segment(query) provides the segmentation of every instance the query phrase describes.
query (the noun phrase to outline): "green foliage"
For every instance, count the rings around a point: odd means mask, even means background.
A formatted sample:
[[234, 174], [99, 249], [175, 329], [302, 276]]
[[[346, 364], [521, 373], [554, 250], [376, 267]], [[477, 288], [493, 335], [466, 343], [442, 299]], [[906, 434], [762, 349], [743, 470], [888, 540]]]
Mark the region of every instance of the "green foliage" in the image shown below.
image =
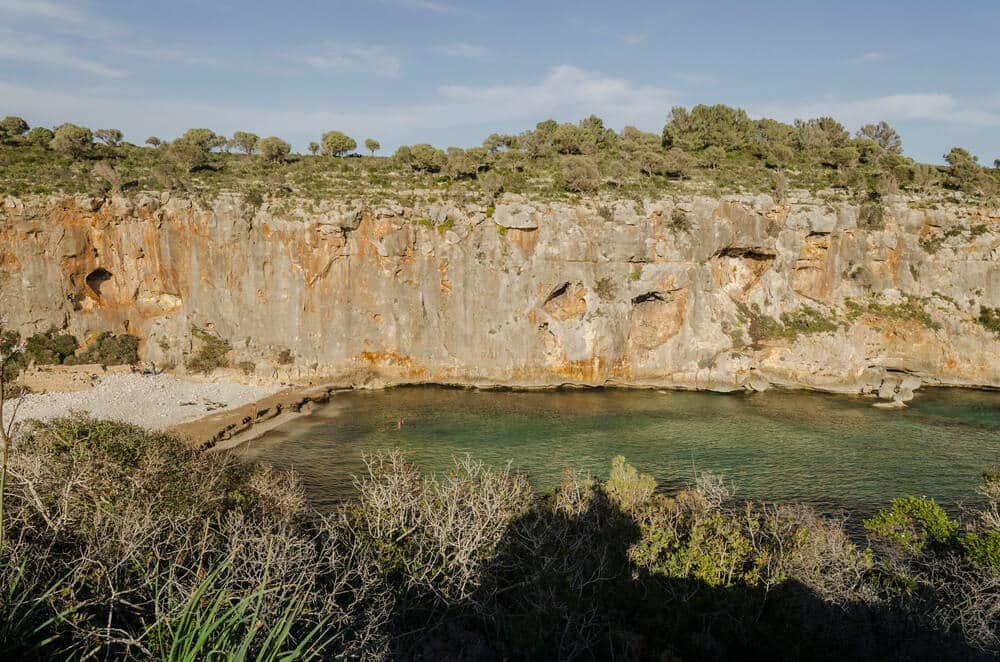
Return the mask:
[[198, 452], [179, 439], [118, 423], [72, 418], [28, 425], [15, 448], [16, 479], [11, 486], [13, 544], [0, 551], [0, 650], [10, 657], [195, 660], [444, 659], [456, 652], [477, 659], [648, 659], [667, 651], [684, 659], [868, 659], [904, 659], [916, 649], [931, 659], [971, 658], [1000, 649], [995, 633], [997, 535], [957, 535], [958, 525], [925, 504], [899, 506], [903, 525], [924, 531], [926, 546], [892, 557], [855, 545], [840, 519], [823, 518], [806, 507], [733, 502], [720, 480], [701, 474], [692, 487], [667, 495], [622, 458], [615, 458], [606, 484], [569, 470], [554, 493], [536, 496], [524, 475], [462, 459], [441, 476], [425, 476], [397, 452], [368, 457], [352, 498], [324, 517], [312, 512], [291, 476], [240, 463], [231, 454]]
[[884, 218], [885, 212], [879, 196], [870, 197], [861, 204], [859, 211], [858, 227], [868, 230], [880, 230], [885, 228]]
[[1000, 335], [1000, 308], [993, 308], [982, 306], [980, 310], [977, 320], [982, 326], [988, 330]]
[[[262, 577], [261, 582], [250, 594], [238, 597], [229, 594], [221, 577], [230, 563], [226, 562], [212, 569], [197, 587], [175, 618], [158, 622], [158, 629], [150, 634], [151, 638], [161, 644], [159, 659], [170, 662], [193, 662], [218, 658], [223, 651], [227, 662], [244, 662], [248, 660], [271, 662], [289, 662], [310, 657], [323, 624], [322, 620], [296, 642], [291, 632], [304, 613], [306, 605], [303, 597], [285, 594], [278, 588], [268, 586], [267, 577]], [[272, 619], [267, 635], [261, 642], [259, 628], [269, 603], [280, 604], [278, 616]]]
[[293, 364], [295, 360], [293, 353], [287, 348], [280, 351], [277, 357], [277, 363], [280, 365], [289, 365]]
[[61, 364], [77, 350], [78, 344], [76, 338], [71, 335], [62, 333], [53, 328], [43, 333], [37, 333], [27, 339], [25, 352], [27, 357], [38, 365], [56, 365]]
[[980, 187], [983, 180], [983, 172], [981, 167], [978, 163], [978, 158], [962, 148], [956, 147], [943, 156], [950, 166], [948, 184], [953, 188], [972, 193], [976, 192]]
[[655, 478], [648, 474], [641, 474], [631, 465], [626, 462], [624, 456], [617, 456], [613, 459], [608, 481], [604, 485], [604, 490], [612, 502], [627, 512], [633, 511], [651, 498], [656, 488]]
[[124, 134], [119, 129], [99, 129], [94, 132], [94, 138], [111, 147], [117, 147], [124, 137]]
[[188, 359], [185, 365], [188, 370], [196, 373], [208, 374], [219, 368], [229, 367], [230, 363], [228, 355], [232, 348], [230, 343], [211, 332], [193, 325], [191, 331], [192, 337], [199, 342], [198, 348]]
[[15, 140], [25, 134], [29, 131], [29, 125], [23, 118], [15, 116], [8, 116], [0, 121], [0, 142], [11, 140]]
[[[72, 160], [85, 155], [97, 166], [108, 161], [134, 191], [174, 189], [209, 199], [224, 191], [240, 191], [252, 185], [317, 201], [344, 196], [399, 199], [407, 191], [434, 191], [429, 195], [482, 196], [493, 200], [502, 192], [556, 199], [570, 193], [593, 193], [606, 183], [624, 200], [640, 196], [672, 195], [678, 189], [733, 193], [776, 192], [781, 199], [792, 189], [843, 191], [844, 198], [867, 195], [873, 189], [880, 193], [926, 190], [942, 184], [985, 198], [1000, 189], [1000, 179], [960, 158], [947, 170], [919, 164], [879, 145], [879, 139], [892, 147], [891, 130], [875, 124], [874, 136], [851, 139], [841, 125], [829, 118], [799, 121], [794, 126], [768, 119], [752, 120], [740, 109], [704, 105], [673, 111], [661, 137], [627, 126], [618, 134], [593, 115], [573, 124], [546, 120], [520, 135], [491, 134], [481, 146], [443, 151], [427, 144], [400, 147], [392, 158], [371, 158], [336, 161], [284, 158], [283, 143], [274, 142], [264, 160], [248, 158], [253, 134], [238, 131], [230, 142], [206, 128], [189, 131], [162, 150], [139, 150], [127, 144], [104, 145], [94, 150], [89, 141], [75, 142], [20, 138], [12, 139], [0, 148], [0, 186], [9, 194], [106, 191], [115, 189], [93, 169], [73, 168]], [[324, 134], [324, 142], [311, 144], [310, 152], [342, 157], [358, 147], [353, 138], [336, 131]], [[60, 151], [47, 151], [38, 146], [42, 141], [59, 145]], [[870, 215], [872, 227], [878, 227], [880, 218], [874, 205]], [[237, 153], [217, 152], [225, 145], [235, 146]]]
[[210, 155], [212, 151], [225, 145], [227, 141], [223, 136], [219, 136], [213, 130], [202, 128], [194, 128], [187, 131], [170, 144], [170, 154], [173, 159], [189, 171], [206, 167], [210, 162]]
[[955, 542], [958, 526], [933, 499], [909, 496], [894, 499], [889, 509], [883, 509], [872, 518], [865, 521], [864, 526], [869, 533], [876, 537], [896, 544], [909, 553], [919, 553], [929, 544], [947, 546]]
[[868, 124], [862, 127], [857, 133], [858, 137], [869, 139], [878, 145], [881, 149], [894, 154], [902, 154], [902, 141], [898, 133], [886, 121], [882, 121], [876, 124]]
[[404, 151], [402, 147], [397, 152], [397, 157], [406, 162], [411, 166], [413, 170], [427, 172], [438, 172], [447, 164], [447, 157], [445, 153], [429, 144], [416, 144]]
[[594, 287], [594, 291], [602, 301], [613, 301], [617, 293], [617, 289], [609, 276], [596, 280]]
[[685, 211], [675, 206], [671, 211], [669, 219], [668, 225], [672, 230], [686, 232], [690, 230], [691, 224]]
[[279, 162], [283, 161], [289, 156], [291, 149], [290, 144], [275, 136], [272, 136], [261, 139], [256, 142], [255, 149], [266, 161], [275, 162]]
[[983, 569], [1000, 575], [1000, 530], [995, 529], [983, 534], [970, 533], [961, 537], [959, 541], [963, 556], [968, 561], [974, 565]]
[[[19, 333], [3, 326], [3, 317], [0, 317], [0, 368], [2, 372], [0, 378], [8, 383], [12, 383], [27, 365], [28, 360], [26, 354], [22, 351], [21, 337]], [[0, 393], [0, 398], [5, 397], [6, 393]]]
[[749, 324], [748, 333], [754, 341], [771, 338], [776, 339], [781, 338], [793, 340], [801, 334], [808, 334], [829, 332], [836, 329], [837, 325], [821, 311], [807, 305], [803, 305], [791, 312], [782, 313], [780, 320], [775, 319], [762, 313], [757, 305], [750, 308], [744, 307], [741, 312], [748, 320]]
[[906, 321], [914, 321], [929, 329], [937, 329], [941, 327], [925, 309], [920, 299], [907, 295], [903, 301], [890, 304], [883, 303], [878, 296], [870, 296], [863, 305], [851, 299], [845, 300], [848, 319], [855, 320], [865, 313], [882, 318]]
[[321, 138], [321, 150], [324, 155], [338, 157], [342, 157], [357, 147], [356, 141], [340, 131], [330, 131], [323, 134]]
[[566, 158], [563, 162], [561, 174], [563, 185], [566, 191], [577, 193], [585, 193], [592, 192], [597, 189], [600, 183], [600, 174], [596, 162], [590, 157], [579, 156]]
[[71, 124], [63, 124], [55, 129], [53, 139], [49, 146], [55, 151], [66, 154], [73, 158], [78, 158], [85, 154], [92, 148], [93, 140], [93, 135], [90, 129]]
[[241, 131], [235, 131], [230, 141], [233, 146], [240, 151], [246, 154], [252, 153], [257, 146], [258, 141], [260, 140], [259, 136], [251, 132]]
[[676, 107], [671, 110], [667, 123], [663, 129], [662, 144], [666, 148], [676, 147], [688, 151], [700, 151], [714, 146], [725, 151], [736, 151], [744, 148], [750, 142], [753, 126], [745, 111], [722, 105], [709, 106], [705, 105], [697, 105], [689, 112], [683, 107]]
[[84, 351], [74, 356], [67, 357], [65, 361], [68, 364], [99, 364], [107, 366], [114, 365], [133, 365], [139, 361], [138, 353], [139, 339], [131, 334], [115, 334], [111, 332], [102, 332], [91, 342], [85, 345]]
[[55, 137], [54, 131], [44, 127], [34, 127], [25, 135], [25, 141], [30, 144], [40, 147], [47, 148]]
[[381, 146], [378, 140], [369, 138], [364, 141], [365, 148], [373, 155], [380, 150]]
[[757, 585], [763, 570], [760, 559], [755, 557], [753, 544], [744, 534], [738, 522], [717, 512], [706, 515], [692, 516], [681, 521], [682, 526], [680, 536], [672, 529], [653, 525], [645, 528], [640, 542], [630, 549], [630, 556], [638, 565], [648, 568], [652, 573], [673, 578], [695, 578], [712, 587], [730, 587], [738, 582], [753, 586]]

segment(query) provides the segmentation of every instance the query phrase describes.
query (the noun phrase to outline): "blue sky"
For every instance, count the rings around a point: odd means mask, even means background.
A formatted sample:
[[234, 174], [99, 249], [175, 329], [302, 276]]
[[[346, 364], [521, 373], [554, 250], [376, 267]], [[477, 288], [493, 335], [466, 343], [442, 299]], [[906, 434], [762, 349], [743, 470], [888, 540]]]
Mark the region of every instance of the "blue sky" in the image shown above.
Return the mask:
[[128, 139], [139, 144], [150, 134], [169, 140], [187, 128], [205, 126], [227, 134], [240, 129], [284, 137], [299, 149], [328, 129], [341, 129], [358, 139], [379, 138], [386, 152], [403, 143], [432, 142], [440, 147], [477, 145], [490, 131], [519, 132], [548, 117], [571, 122], [595, 112], [616, 130], [628, 124], [659, 132], [670, 106], [718, 102], [744, 107], [753, 115], [785, 120], [831, 114], [853, 130], [865, 122], [886, 119], [900, 130], [907, 154], [934, 163], [953, 145], [965, 146], [987, 164], [1000, 157], [1000, 5], [997, 0], [685, 1], [660, 2], [383, 0], [192, 1], [0, 0], [0, 115], [19, 114], [35, 126], [69, 121], [124, 130]]

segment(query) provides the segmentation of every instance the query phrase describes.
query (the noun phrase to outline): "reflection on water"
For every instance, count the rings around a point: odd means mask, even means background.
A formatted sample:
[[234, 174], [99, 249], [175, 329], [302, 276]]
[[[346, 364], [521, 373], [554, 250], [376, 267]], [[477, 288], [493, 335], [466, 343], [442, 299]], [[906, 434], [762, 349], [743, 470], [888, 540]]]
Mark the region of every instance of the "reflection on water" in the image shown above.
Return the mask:
[[327, 506], [351, 495], [351, 476], [362, 470], [362, 454], [399, 447], [426, 472], [448, 470], [454, 456], [467, 454], [494, 466], [508, 463], [528, 473], [539, 490], [554, 486], [565, 467], [574, 466], [604, 477], [613, 456], [620, 455], [670, 489], [689, 481], [696, 470], [724, 473], [742, 498], [810, 502], [826, 512], [845, 510], [867, 515], [896, 495], [907, 494], [932, 496], [950, 509], [977, 499], [974, 490], [982, 470], [1000, 461], [1000, 393], [940, 389], [922, 393], [909, 409], [890, 411], [873, 408], [867, 399], [794, 392], [728, 395], [705, 393], [608, 390], [524, 393], [471, 391], [430, 388], [404, 388], [340, 394], [310, 417], [297, 419], [239, 450], [246, 457], [296, 469], [317, 505]]

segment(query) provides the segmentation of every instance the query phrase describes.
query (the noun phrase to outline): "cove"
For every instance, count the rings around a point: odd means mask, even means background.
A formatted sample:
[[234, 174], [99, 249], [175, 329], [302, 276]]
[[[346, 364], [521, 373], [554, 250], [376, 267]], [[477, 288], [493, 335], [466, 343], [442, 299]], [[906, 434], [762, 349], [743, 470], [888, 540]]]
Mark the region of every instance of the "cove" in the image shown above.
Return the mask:
[[604, 479], [613, 457], [621, 454], [641, 471], [653, 474], [662, 489], [672, 490], [690, 482], [697, 471], [722, 473], [736, 488], [739, 499], [810, 503], [822, 512], [867, 516], [903, 494], [932, 497], [951, 511], [978, 501], [975, 489], [985, 468], [1000, 462], [1000, 392], [947, 389], [923, 390], [907, 409], [890, 411], [873, 408], [871, 399], [800, 392], [770, 392], [749, 394], [601, 389], [579, 391], [507, 392], [405, 387], [380, 391], [361, 391], [339, 394], [309, 417], [297, 418], [236, 450], [246, 458], [296, 470], [315, 505], [324, 509], [353, 495], [351, 476], [363, 471], [363, 455], [398, 447], [425, 472], [448, 471], [453, 457], [467, 454], [493, 467], [507, 464], [528, 474], [539, 491], [554, 487], [565, 468], [574, 467]]

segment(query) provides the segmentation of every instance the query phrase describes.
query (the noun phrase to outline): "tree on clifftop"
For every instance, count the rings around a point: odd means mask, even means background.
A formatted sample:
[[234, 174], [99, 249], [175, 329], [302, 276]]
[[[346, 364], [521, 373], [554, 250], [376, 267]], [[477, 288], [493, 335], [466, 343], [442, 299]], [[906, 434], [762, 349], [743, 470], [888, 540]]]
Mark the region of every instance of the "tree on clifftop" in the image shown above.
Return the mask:
[[90, 129], [76, 125], [67, 123], [56, 128], [50, 145], [53, 150], [78, 158], [91, 149], [93, 142], [93, 134]]
[[689, 151], [698, 151], [714, 146], [727, 151], [735, 151], [746, 147], [751, 139], [753, 125], [744, 110], [721, 105], [710, 106], [699, 104], [689, 111], [683, 107], [676, 107], [671, 110], [662, 133], [662, 145], [667, 148], [676, 147]]
[[369, 150], [372, 155], [380, 149], [380, 144], [378, 141], [371, 138], [365, 139], [365, 147]]
[[357, 147], [356, 141], [340, 131], [332, 131], [324, 133], [321, 139], [322, 151], [324, 155], [339, 157], [346, 154]]
[[29, 144], [35, 145], [41, 147], [48, 147], [54, 137], [54, 133], [50, 129], [43, 127], [34, 127], [26, 134], [25, 139]]
[[171, 156], [190, 170], [194, 170], [208, 164], [210, 151], [219, 148], [227, 142], [225, 138], [216, 134], [211, 129], [195, 128], [187, 131], [170, 145]]
[[18, 138], [28, 132], [29, 126], [25, 120], [16, 116], [8, 116], [0, 121], [0, 142], [4, 142], [8, 140]]
[[256, 144], [255, 148], [265, 160], [273, 162], [281, 162], [290, 154], [291, 146], [287, 142], [275, 136], [271, 136], [258, 140]]
[[250, 154], [254, 151], [255, 147], [260, 139], [256, 134], [244, 131], [236, 131], [232, 137], [232, 144], [239, 150], [246, 154]]
[[99, 129], [94, 132], [94, 137], [109, 146], [116, 147], [122, 140], [124, 136], [120, 130], [114, 129]]
[[864, 126], [857, 132], [857, 136], [861, 138], [867, 138], [874, 141], [887, 151], [894, 154], [902, 154], [902, 142], [898, 133], [886, 121], [882, 121], [876, 124], [868, 124]]

